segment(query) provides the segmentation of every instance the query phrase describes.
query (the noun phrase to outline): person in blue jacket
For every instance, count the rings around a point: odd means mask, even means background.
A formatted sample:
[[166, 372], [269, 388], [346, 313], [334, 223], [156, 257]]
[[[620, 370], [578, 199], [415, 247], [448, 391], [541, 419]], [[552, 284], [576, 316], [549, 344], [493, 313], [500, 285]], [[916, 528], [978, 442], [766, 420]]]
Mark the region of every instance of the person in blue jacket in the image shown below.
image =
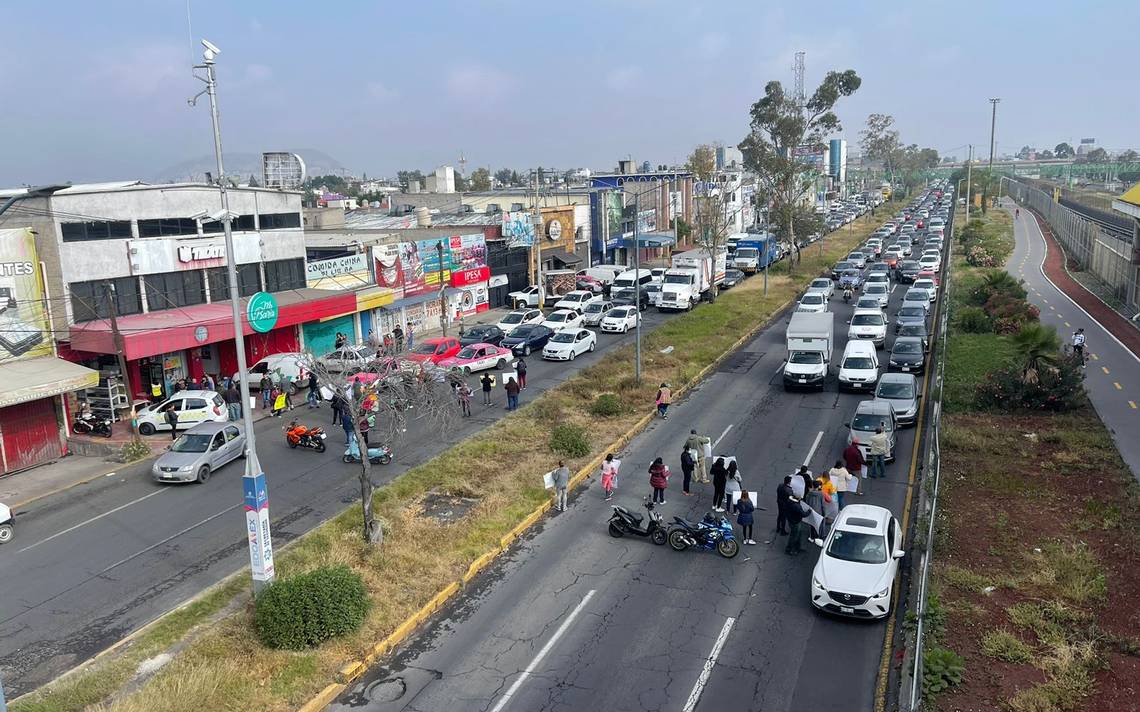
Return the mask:
[[737, 522], [742, 528], [742, 538], [744, 544], [752, 545], [756, 543], [752, 538], [753, 528], [753, 514], [755, 507], [751, 500], [747, 490], [740, 491], [740, 496], [733, 508], [737, 513]]

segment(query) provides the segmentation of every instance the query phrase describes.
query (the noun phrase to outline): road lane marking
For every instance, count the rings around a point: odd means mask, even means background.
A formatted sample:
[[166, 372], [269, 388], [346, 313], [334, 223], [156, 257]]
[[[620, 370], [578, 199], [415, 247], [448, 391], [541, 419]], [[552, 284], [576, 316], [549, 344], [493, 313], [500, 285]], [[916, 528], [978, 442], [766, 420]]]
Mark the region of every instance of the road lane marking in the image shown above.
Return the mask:
[[493, 707], [491, 712], [501, 712], [521, 686], [537, 667], [558, 641], [562, 637], [579, 614], [595, 594], [597, 590], [589, 590], [585, 596], [564, 621], [551, 638], [521, 673], [497, 704]]
[[715, 449], [733, 427], [733, 424], [729, 424], [726, 428], [722, 434], [713, 442], [711, 448]]
[[104, 513], [91, 518], [57, 533], [52, 535], [16, 551], [16, 553], [22, 553], [73, 531], [149, 498], [163, 493], [170, 490], [167, 488], [163, 488], [126, 503]]
[[1055, 307], [1051, 305], [1049, 305], [1049, 309], [1055, 311]]
[[709, 679], [713, 668], [734, 623], [736, 618], [728, 617], [725, 622], [704, 665], [691, 693], [681, 712], [693, 712]]
[[1105, 375], [1106, 375], [1110, 374], [1110, 370], [1106, 367], [1102, 366], [1102, 370]]
[[1067, 327], [1071, 327], [1071, 324], [1069, 322], [1065, 321], [1064, 324]]
[[1099, 356], [1098, 355], [1094, 353], [1090, 353], [1091, 358], [1094, 360], [1099, 360]]
[[806, 466], [809, 464], [825, 432], [821, 430], [818, 433], [805, 459], [802, 464]]
[[1114, 382], [1114, 386], [1118, 391], [1123, 389], [1120, 383], [1118, 382]]
[[1129, 399], [1128, 403], [1131, 409], [1137, 409], [1137, 405], [1134, 401], [1130, 400]]

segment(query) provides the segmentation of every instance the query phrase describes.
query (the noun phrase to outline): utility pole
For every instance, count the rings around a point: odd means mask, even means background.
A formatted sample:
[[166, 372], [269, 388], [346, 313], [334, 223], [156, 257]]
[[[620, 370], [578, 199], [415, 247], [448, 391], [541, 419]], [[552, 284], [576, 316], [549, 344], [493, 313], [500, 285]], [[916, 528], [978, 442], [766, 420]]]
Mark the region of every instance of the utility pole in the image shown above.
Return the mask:
[[967, 166], [967, 189], [965, 211], [965, 217], [967, 224], [969, 221], [969, 213], [972, 200], [972, 165], [973, 147], [970, 143], [968, 147], [969, 151]]
[[641, 353], [641, 305], [640, 301], [641, 287], [639, 265], [639, 254], [640, 250], [638, 226], [639, 220], [639, 194], [635, 193], [634, 201], [633, 232], [634, 239], [635, 309], [637, 315], [635, 325], [636, 336], [635, 357], [635, 382], [640, 385], [641, 381], [642, 360]]
[[438, 271], [439, 279], [439, 299], [441, 311], [440, 318], [440, 323], [443, 337], [447, 337], [447, 312], [448, 314], [446, 295], [445, 291], [446, 287], [444, 279], [444, 256], [443, 241], [442, 239], [437, 242], [437, 251], [439, 267]]
[[[243, 490], [248, 508], [251, 501], [257, 501], [257, 523], [253, 524], [247, 512], [247, 536], [250, 542], [250, 559], [253, 588], [255, 596], [273, 581], [275, 573], [269, 523], [267, 481], [256, 454], [255, 434], [244, 340], [241, 302], [231, 221], [233, 215], [230, 210], [223, 159], [219, 116], [216, 91], [215, 59], [220, 50], [204, 39], [204, 64], [193, 67], [205, 70], [205, 77], [194, 75], [205, 82], [210, 105], [218, 183], [222, 208], [220, 216], [225, 238], [226, 266], [232, 311], [234, 341], [242, 402], [243, 423], [247, 452], [243, 477]], [[192, 106], [197, 96], [190, 100]]]
[[1000, 98], [990, 98], [989, 100], [992, 105], [991, 130], [990, 154], [988, 167], [991, 173], [994, 159], [995, 147], [996, 110], [997, 105], [1000, 101]]
[[542, 265], [542, 250], [541, 235], [542, 221], [539, 203], [539, 175], [541, 168], [535, 170], [534, 177], [534, 196], [533, 213], [534, 233], [535, 271], [536, 279], [535, 283], [538, 287], [538, 307], [541, 311], [545, 306], [545, 289], [543, 284]]
[[[128, 409], [132, 392], [124, 352], [124, 341], [117, 322], [117, 296], [114, 283], [107, 279], [105, 284], [109, 310], [109, 319], [113, 340], [113, 344], [116, 351], [118, 365], [120, 370], [121, 376], [128, 398]], [[115, 410], [112, 396], [111, 403], [111, 409]]]

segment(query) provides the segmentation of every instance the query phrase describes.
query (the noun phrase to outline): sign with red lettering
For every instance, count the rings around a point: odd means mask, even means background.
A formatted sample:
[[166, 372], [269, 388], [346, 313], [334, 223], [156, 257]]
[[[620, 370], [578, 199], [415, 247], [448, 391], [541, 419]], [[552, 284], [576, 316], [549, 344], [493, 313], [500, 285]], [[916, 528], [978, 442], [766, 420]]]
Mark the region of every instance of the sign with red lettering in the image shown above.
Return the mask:
[[460, 287], [482, 283], [488, 281], [490, 277], [490, 271], [488, 266], [484, 265], [467, 269], [457, 269], [451, 272], [451, 284], [455, 287]]

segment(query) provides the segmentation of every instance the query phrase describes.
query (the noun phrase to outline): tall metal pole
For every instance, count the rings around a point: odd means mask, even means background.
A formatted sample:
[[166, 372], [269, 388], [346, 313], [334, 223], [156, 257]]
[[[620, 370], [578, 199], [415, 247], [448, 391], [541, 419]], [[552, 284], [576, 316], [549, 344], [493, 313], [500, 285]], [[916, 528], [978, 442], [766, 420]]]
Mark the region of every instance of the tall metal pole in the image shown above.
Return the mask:
[[995, 147], [996, 110], [997, 104], [1000, 102], [1000, 98], [992, 98], [988, 100], [992, 103], [991, 134], [991, 142], [988, 168], [992, 173], [992, 168], [994, 159]]
[[637, 316], [635, 324], [636, 337], [635, 356], [635, 382], [640, 385], [642, 368], [641, 345], [641, 305], [640, 301], [641, 287], [639, 267], [639, 254], [640, 250], [638, 226], [639, 220], [639, 194], [635, 193], [634, 204], [634, 223], [633, 227], [634, 239], [634, 256], [635, 308]]
[[440, 285], [439, 292], [439, 299], [441, 311], [440, 320], [442, 335], [447, 337], [447, 311], [446, 288], [444, 280], [444, 257], [443, 242], [442, 239], [437, 242], [437, 252], [439, 264], [438, 276]]
[[536, 265], [536, 282], [539, 298], [538, 307], [541, 311], [545, 306], [545, 288], [543, 283], [542, 266], [542, 251], [541, 234], [542, 222], [539, 204], [539, 169], [536, 169], [534, 182], [535, 190], [534, 195], [533, 218], [535, 236], [534, 241], [534, 246]]
[[972, 144], [969, 144], [969, 155], [967, 163], [967, 189], [965, 209], [965, 218], [968, 224], [969, 220], [969, 214], [972, 201], [972, 164], [973, 148]]
[[[210, 105], [218, 182], [223, 213], [222, 223], [225, 241], [227, 274], [231, 301], [236, 355], [242, 401], [243, 423], [246, 439], [247, 453], [243, 478], [243, 487], [248, 493], [250, 481], [265, 478], [256, 454], [255, 435], [244, 341], [240, 294], [237, 276], [235, 252], [223, 159], [220, 126], [216, 92], [215, 59], [216, 52], [208, 46], [204, 54], [205, 79]], [[265, 522], [257, 532], [247, 532], [251, 539], [251, 570], [253, 574], [253, 587], [255, 596], [274, 579], [273, 560], [266, 504]], [[253, 540], [256, 534], [260, 550], [254, 551]], [[267, 486], [257, 495], [267, 498]]]

